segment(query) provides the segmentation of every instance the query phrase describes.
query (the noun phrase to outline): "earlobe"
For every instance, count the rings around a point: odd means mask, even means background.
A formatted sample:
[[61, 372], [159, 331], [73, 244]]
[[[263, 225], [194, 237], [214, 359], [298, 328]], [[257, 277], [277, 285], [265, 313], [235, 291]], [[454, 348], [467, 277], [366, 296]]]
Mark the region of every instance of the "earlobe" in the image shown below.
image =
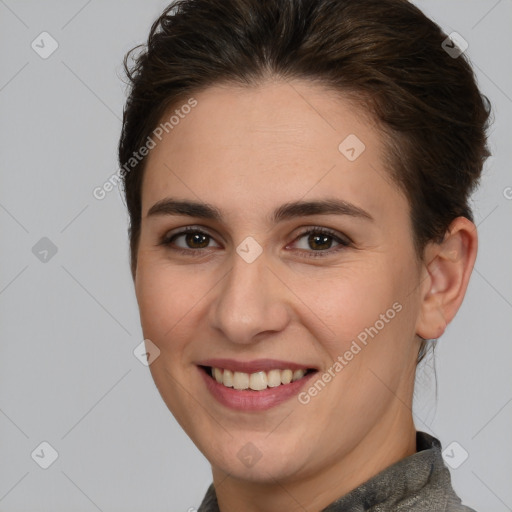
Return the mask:
[[443, 334], [447, 326], [453, 319], [463, 301], [477, 254], [477, 235], [476, 226], [468, 219], [464, 217], [457, 217], [450, 225], [442, 243], [430, 243], [426, 248], [424, 254], [424, 263], [422, 276], [420, 312], [416, 327], [416, 332], [420, 337], [429, 339], [438, 338]]

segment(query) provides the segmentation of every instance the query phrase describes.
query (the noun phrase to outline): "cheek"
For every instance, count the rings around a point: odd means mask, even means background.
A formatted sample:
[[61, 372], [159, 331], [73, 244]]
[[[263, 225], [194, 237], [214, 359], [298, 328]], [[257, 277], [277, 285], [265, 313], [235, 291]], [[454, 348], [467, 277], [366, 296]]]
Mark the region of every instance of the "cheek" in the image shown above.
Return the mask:
[[330, 356], [334, 359], [348, 349], [352, 341], [367, 328], [374, 325], [379, 319], [381, 314], [385, 314], [397, 299], [397, 283], [393, 281], [393, 271], [374, 259], [371, 263], [366, 264], [361, 262], [321, 274], [317, 269], [313, 270], [309, 276], [302, 275], [296, 279], [293, 288], [297, 296], [315, 314], [310, 316], [317, 325], [317, 334], [323, 333], [320, 338], [324, 347]]
[[211, 299], [222, 275], [207, 267], [199, 269], [199, 265], [177, 265], [168, 261], [160, 255], [148, 254], [139, 261], [135, 290], [140, 312], [141, 324], [144, 336], [156, 344], [160, 351], [160, 364], [152, 364], [154, 372], [162, 372], [164, 367], [176, 377], [184, 371], [190, 371], [191, 351], [201, 343], [201, 337], [209, 328], [205, 321], [212, 304]]
[[140, 313], [142, 329], [145, 337], [150, 339], [158, 345], [161, 350], [165, 349], [170, 340], [179, 338], [173, 335], [180, 322], [193, 308], [198, 301], [198, 296], [203, 295], [197, 291], [193, 292], [194, 284], [186, 277], [186, 273], [179, 271], [171, 271], [169, 266], [164, 263], [152, 261], [147, 258], [141, 258], [138, 264], [136, 284], [135, 289]]

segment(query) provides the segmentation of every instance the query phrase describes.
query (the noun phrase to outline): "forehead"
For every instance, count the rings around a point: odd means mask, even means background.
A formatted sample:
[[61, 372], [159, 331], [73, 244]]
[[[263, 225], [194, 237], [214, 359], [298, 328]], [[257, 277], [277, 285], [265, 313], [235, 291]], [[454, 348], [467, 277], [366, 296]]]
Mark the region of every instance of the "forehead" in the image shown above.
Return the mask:
[[275, 81], [256, 87], [214, 86], [194, 95], [195, 107], [180, 109], [180, 103], [162, 118], [164, 124], [174, 114], [172, 129], [169, 125], [148, 156], [142, 192], [142, 212], [143, 218], [153, 204], [167, 196], [201, 200], [222, 206], [225, 211], [235, 216], [258, 213], [265, 215], [283, 202], [337, 195], [378, 215], [387, 205], [406, 206], [405, 199], [391, 180], [384, 166], [382, 137], [369, 116], [348, 101], [310, 82]]

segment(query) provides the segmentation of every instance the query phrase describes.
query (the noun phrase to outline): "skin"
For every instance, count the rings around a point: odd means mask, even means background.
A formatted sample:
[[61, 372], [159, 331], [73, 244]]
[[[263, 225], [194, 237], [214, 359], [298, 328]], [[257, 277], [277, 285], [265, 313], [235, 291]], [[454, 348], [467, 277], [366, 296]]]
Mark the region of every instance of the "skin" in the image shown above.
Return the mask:
[[[143, 184], [141, 235], [138, 248], [135, 287], [143, 332], [161, 351], [150, 367], [156, 386], [172, 414], [212, 465], [213, 478], [221, 512], [247, 511], [320, 510], [393, 463], [416, 452], [415, 431], [411, 408], [419, 338], [440, 338], [462, 302], [477, 254], [476, 226], [463, 217], [453, 220], [444, 243], [428, 245], [421, 261], [415, 257], [408, 200], [390, 179], [384, 167], [382, 137], [374, 123], [350, 102], [305, 81], [285, 82], [275, 78], [256, 87], [214, 86], [194, 95], [199, 104], [149, 153]], [[348, 350], [353, 340], [398, 301], [403, 309], [305, 406], [295, 397], [265, 412], [240, 412], [226, 408], [211, 397], [195, 364], [215, 356], [244, 360], [271, 358], [303, 363], [324, 372]], [[268, 219], [272, 211], [285, 202], [331, 198], [347, 200], [368, 212], [374, 220], [332, 214], [293, 218], [272, 225]], [[166, 197], [211, 203], [223, 212], [223, 222], [184, 216], [146, 215], [153, 204]], [[321, 249], [301, 233], [312, 227], [327, 227], [352, 241], [346, 248], [331, 238]], [[351, 162], [337, 148], [349, 134], [356, 134], [367, 148]], [[204, 244], [181, 235], [172, 245], [160, 245], [163, 237], [192, 225], [208, 235]], [[248, 264], [235, 250], [248, 235], [258, 242], [264, 252], [253, 262]], [[251, 467], [246, 467], [236, 454], [249, 442], [256, 446], [262, 458]], [[200, 256], [180, 254], [171, 247], [186, 249]], [[308, 258], [308, 253], [323, 251], [326, 257]]]

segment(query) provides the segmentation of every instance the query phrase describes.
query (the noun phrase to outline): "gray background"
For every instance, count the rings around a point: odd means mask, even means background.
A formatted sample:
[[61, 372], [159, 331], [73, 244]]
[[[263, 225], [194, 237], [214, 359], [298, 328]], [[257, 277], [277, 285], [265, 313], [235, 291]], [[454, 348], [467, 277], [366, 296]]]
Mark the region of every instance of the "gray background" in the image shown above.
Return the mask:
[[[99, 201], [91, 193], [116, 171], [116, 151], [125, 92], [120, 61], [128, 49], [145, 40], [150, 26], [167, 1], [0, 1], [1, 72], [0, 77], [0, 215], [1, 233], [0, 290], [0, 511], [184, 511], [198, 506], [211, 479], [209, 465], [176, 423], [159, 396], [147, 368], [132, 355], [142, 336], [128, 263], [127, 216], [118, 188]], [[457, 31], [470, 43], [467, 53], [474, 64], [481, 88], [495, 106], [495, 120], [491, 133], [492, 156], [486, 164], [481, 189], [474, 195], [474, 209], [479, 230], [480, 250], [464, 304], [438, 345], [436, 360], [438, 399], [431, 360], [419, 374], [414, 412], [417, 427], [439, 436], [445, 448], [455, 441], [448, 455], [457, 463], [469, 456], [452, 474], [454, 485], [461, 498], [480, 512], [512, 511], [512, 393], [510, 363], [512, 356], [512, 222], [512, 174], [510, 170], [512, 121], [512, 0], [446, 1], [415, 2], [448, 32]], [[42, 31], [48, 31], [60, 46], [49, 58], [43, 60], [30, 45]], [[42, 469], [30, 455], [45, 440], [58, 452], [58, 459], [47, 469]], [[57, 253], [42, 263], [33, 248], [45, 236], [57, 247]], [[50, 454], [39, 449], [39, 462]]]

